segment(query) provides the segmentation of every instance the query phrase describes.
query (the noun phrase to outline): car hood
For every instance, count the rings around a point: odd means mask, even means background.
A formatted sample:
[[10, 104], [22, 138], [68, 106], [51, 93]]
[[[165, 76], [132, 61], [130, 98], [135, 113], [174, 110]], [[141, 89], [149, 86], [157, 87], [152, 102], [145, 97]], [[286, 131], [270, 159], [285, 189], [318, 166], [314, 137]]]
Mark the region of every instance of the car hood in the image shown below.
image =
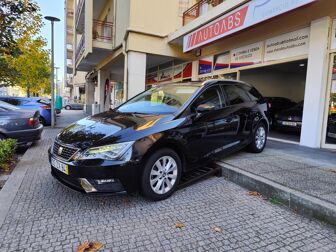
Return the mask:
[[[173, 127], [172, 123], [173, 115], [164, 115], [121, 113], [114, 111], [110, 111], [88, 117], [78, 121], [64, 129], [57, 137], [57, 141], [64, 144], [69, 144], [77, 147], [81, 149], [85, 149], [91, 147], [105, 145], [120, 142], [134, 141], [154, 133]], [[176, 120], [173, 124], [179, 123]]]

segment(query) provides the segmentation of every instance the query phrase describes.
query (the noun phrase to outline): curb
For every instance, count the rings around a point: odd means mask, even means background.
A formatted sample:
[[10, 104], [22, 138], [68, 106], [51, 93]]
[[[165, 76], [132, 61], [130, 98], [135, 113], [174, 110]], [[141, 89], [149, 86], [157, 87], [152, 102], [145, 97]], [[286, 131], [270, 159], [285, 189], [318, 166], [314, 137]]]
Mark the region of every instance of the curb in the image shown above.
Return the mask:
[[28, 166], [24, 164], [27, 160], [25, 158], [27, 152], [29, 152], [29, 148], [19, 162], [9, 177], [4, 186], [0, 191], [0, 228], [1, 228], [4, 222], [12, 204], [21, 185], [26, 173], [28, 169]]
[[268, 198], [274, 197], [279, 200], [286, 206], [293, 210], [297, 213], [306, 216], [315, 218], [333, 225], [336, 225], [336, 205], [330, 203], [313, 196], [308, 195], [296, 190], [289, 188], [278, 183], [265, 178], [240, 169], [224, 162], [219, 161], [215, 164], [222, 168], [222, 174], [226, 179], [235, 183], [249, 190], [258, 192]]

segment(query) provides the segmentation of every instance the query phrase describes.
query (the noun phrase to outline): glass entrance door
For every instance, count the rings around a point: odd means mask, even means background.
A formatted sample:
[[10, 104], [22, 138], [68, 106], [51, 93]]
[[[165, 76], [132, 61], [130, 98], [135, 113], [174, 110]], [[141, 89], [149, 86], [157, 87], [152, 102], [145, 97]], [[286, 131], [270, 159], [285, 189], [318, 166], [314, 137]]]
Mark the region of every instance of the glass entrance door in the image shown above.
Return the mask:
[[333, 54], [331, 58], [330, 69], [329, 86], [328, 84], [329, 90], [327, 100], [327, 112], [328, 110], [325, 126], [324, 137], [325, 135], [325, 146], [323, 147], [332, 148], [336, 148], [336, 54]]

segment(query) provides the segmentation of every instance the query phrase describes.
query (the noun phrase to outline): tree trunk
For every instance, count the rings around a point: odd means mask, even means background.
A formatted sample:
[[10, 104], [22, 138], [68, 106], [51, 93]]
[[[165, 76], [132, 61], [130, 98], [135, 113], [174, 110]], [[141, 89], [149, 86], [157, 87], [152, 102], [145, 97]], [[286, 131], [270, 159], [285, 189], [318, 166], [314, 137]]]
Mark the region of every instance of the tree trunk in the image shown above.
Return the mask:
[[30, 89], [31, 88], [27, 87], [27, 97], [30, 97]]

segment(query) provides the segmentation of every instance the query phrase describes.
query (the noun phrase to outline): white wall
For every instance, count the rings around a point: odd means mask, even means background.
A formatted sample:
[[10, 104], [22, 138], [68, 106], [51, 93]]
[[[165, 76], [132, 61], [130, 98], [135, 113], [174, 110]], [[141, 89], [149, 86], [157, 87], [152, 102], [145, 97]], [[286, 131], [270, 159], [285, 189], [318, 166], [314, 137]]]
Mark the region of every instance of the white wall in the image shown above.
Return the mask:
[[304, 108], [303, 115], [303, 120], [300, 145], [316, 148], [321, 147], [322, 137], [322, 131], [325, 102], [327, 102], [326, 96], [326, 92], [328, 68], [328, 48], [329, 32], [331, 25], [331, 21], [330, 17], [326, 17], [313, 21], [311, 24], [309, 56], [307, 77]]
[[137, 52], [130, 51], [128, 54], [128, 95], [127, 99], [129, 99], [136, 95], [145, 90], [146, 67], [146, 54]]
[[240, 80], [244, 81], [256, 87], [260, 93], [264, 96], [274, 96], [285, 97], [297, 102], [304, 100], [305, 84], [305, 74], [295, 73], [288, 73], [276, 70], [270, 69], [260, 68], [262, 69], [257, 69], [245, 71], [241, 71], [240, 76]]
[[124, 38], [127, 29], [129, 25], [130, 2], [130, 1], [131, 0], [115, 0], [116, 15], [115, 20], [115, 46], [117, 46], [121, 44]]

